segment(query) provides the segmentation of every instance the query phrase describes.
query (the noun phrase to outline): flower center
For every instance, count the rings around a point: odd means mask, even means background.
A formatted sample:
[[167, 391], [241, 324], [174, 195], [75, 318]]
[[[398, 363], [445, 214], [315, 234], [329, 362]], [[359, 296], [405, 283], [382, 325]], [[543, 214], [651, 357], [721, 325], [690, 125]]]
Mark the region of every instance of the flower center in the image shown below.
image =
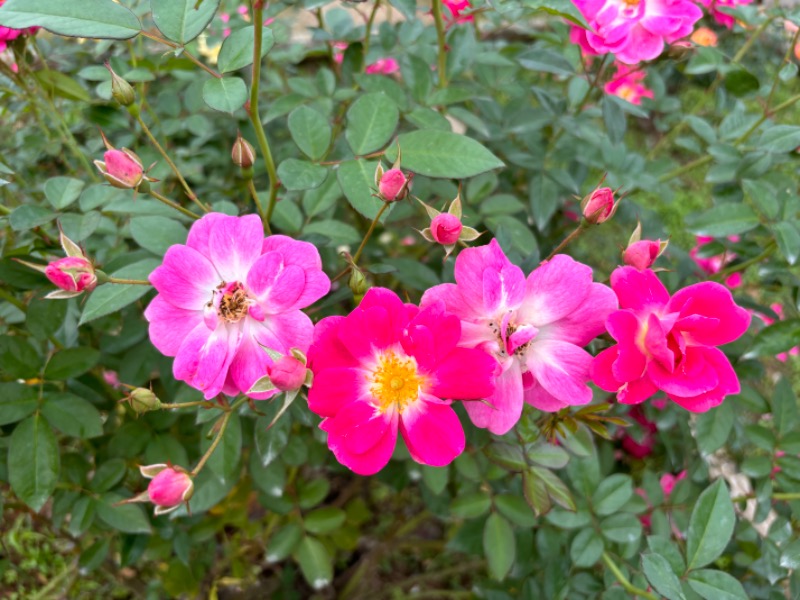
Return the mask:
[[371, 383], [370, 392], [379, 403], [381, 412], [384, 412], [394, 406], [402, 413], [406, 406], [419, 398], [419, 391], [424, 379], [417, 371], [416, 361], [409, 357], [398, 357], [394, 352], [390, 351], [380, 356], [377, 366], [370, 377]]
[[640, 0], [623, 0], [623, 1], [627, 6], [632, 7], [638, 6], [640, 2]]
[[249, 308], [252, 302], [248, 297], [247, 293], [244, 287], [241, 283], [236, 282], [229, 284], [221, 283], [214, 295], [219, 294], [217, 309], [218, 315], [227, 322], [236, 323], [246, 316]]

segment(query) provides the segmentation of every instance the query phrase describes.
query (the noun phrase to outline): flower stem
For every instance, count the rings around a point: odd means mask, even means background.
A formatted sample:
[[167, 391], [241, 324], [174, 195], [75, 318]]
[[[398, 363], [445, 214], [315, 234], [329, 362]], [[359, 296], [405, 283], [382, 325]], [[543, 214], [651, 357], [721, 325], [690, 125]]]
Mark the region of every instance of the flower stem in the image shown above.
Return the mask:
[[367, 232], [355, 254], [352, 261], [354, 265], [357, 265], [362, 253], [376, 226], [384, 212], [388, 209], [389, 203], [384, 202], [383, 205], [372, 222]]
[[588, 221], [582, 220], [578, 227], [569, 234], [547, 257], [544, 261], [548, 261], [551, 259], [557, 254], [566, 248], [569, 244], [582, 235], [585, 230], [588, 229]]
[[760, 262], [773, 254], [776, 248], [776, 242], [772, 239], [763, 251], [757, 256], [742, 262], [720, 270], [710, 279], [715, 280], [719, 280], [735, 272], [743, 271], [749, 267]]
[[194, 213], [174, 202], [165, 197], [157, 192], [151, 189], [148, 193], [152, 196], [166, 205], [180, 212], [185, 215], [190, 217], [194, 219], [198, 219], [201, 217]]
[[[168, 164], [178, 179], [187, 195], [193, 202], [205, 212], [209, 212], [209, 209], [201, 203], [188, 184], [180, 172], [178, 168], [158, 141], [153, 134], [142, 118], [140, 114], [136, 114], [136, 118], [142, 129], [151, 142]], [[194, 214], [195, 218], [199, 218]]]
[[639, 596], [648, 600], [657, 600], [656, 596], [633, 585], [605, 551], [602, 555], [603, 560], [608, 567], [622, 586], [628, 593]]
[[371, 35], [373, 26], [380, 4], [380, 0], [375, 0], [374, 4], [366, 25], [365, 36], [363, 44], [363, 53], [364, 57], [363, 66], [365, 70], [367, 64], [367, 57], [370, 47]]
[[216, 449], [222, 440], [229, 421], [235, 410], [235, 409], [248, 399], [246, 398], [242, 398], [234, 403], [225, 413], [221, 420], [219, 429], [212, 443], [206, 451], [190, 474], [192, 478], [197, 476]]
[[263, 0], [253, 0], [253, 22], [255, 26], [255, 30], [251, 87], [249, 113], [250, 119], [255, 131], [258, 144], [265, 161], [269, 182], [269, 195], [267, 207], [263, 219], [265, 223], [265, 229], [267, 229], [272, 216], [277, 198], [277, 193], [279, 184], [275, 164], [260, 116], [258, 107], [261, 65], [261, 54], [263, 34]]
[[159, 408], [166, 409], [180, 409], [201, 406], [205, 408], [217, 408], [221, 410], [223, 409], [219, 405], [213, 402], [205, 400], [195, 401], [183, 403], [161, 403]]
[[119, 278], [109, 277], [108, 279], [108, 283], [122, 284], [133, 285], [145, 285], [149, 286], [152, 284], [146, 280], [139, 280]]
[[261, 202], [254, 185], [252, 178], [248, 178], [247, 183], [249, 191], [257, 208], [258, 213], [261, 217], [263, 223], [264, 231], [269, 235], [271, 235], [271, 229], [268, 221], [265, 217], [265, 214]]
[[[196, 65], [211, 75], [216, 78], [221, 78], [223, 76], [200, 61], [194, 56], [184, 47], [181, 51], [181, 54], [187, 58]], [[143, 30], [139, 33], [144, 37], [145, 37], [162, 44], [174, 49], [179, 47], [179, 44], [172, 42], [152, 33]]]
[[432, 0], [432, 12], [436, 27], [438, 47], [438, 82], [439, 88], [443, 89], [447, 87], [447, 65], [446, 44], [445, 27], [442, 14], [442, 0]]

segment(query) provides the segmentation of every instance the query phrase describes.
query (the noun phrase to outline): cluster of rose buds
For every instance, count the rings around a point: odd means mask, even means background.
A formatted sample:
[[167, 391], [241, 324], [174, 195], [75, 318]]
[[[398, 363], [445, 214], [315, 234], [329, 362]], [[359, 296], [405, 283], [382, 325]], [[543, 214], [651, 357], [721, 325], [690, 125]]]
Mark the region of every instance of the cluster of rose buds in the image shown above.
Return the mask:
[[461, 221], [462, 215], [462, 202], [459, 193], [455, 199], [451, 202], [447, 212], [442, 213], [418, 199], [426, 211], [431, 220], [430, 226], [419, 233], [428, 241], [437, 243], [445, 247], [445, 261], [454, 250], [456, 243], [475, 241], [481, 234], [472, 227], [464, 226]]
[[93, 290], [98, 282], [98, 276], [92, 264], [78, 245], [67, 237], [62, 230], [60, 234], [60, 243], [67, 256], [50, 262], [45, 266], [16, 259], [22, 264], [43, 273], [59, 290], [48, 293], [45, 298], [54, 299], [68, 299]]

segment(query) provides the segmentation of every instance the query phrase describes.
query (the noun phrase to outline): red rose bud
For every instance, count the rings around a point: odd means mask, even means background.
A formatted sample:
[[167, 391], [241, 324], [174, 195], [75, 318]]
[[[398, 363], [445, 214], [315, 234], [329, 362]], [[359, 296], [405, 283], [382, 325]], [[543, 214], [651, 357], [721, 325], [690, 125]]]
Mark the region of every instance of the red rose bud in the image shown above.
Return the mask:
[[62, 290], [68, 292], [77, 293], [93, 290], [97, 284], [97, 277], [90, 261], [82, 257], [73, 257], [69, 256], [50, 262], [45, 269], [44, 273], [51, 282]]
[[399, 168], [392, 168], [381, 175], [379, 183], [379, 191], [381, 198], [388, 202], [392, 202], [398, 200], [402, 200], [407, 194], [409, 181], [404, 173]]
[[295, 357], [287, 355], [280, 358], [269, 368], [269, 376], [270, 380], [277, 389], [281, 391], [290, 391], [300, 389], [305, 382], [306, 374], [306, 365]]
[[239, 134], [233, 146], [231, 154], [233, 163], [243, 169], [251, 168], [255, 162], [256, 158], [254, 147]]
[[615, 211], [617, 206], [614, 202], [614, 194], [611, 188], [603, 187], [595, 190], [582, 201], [582, 212], [584, 217], [589, 223], [596, 224], [603, 223], [612, 216]]
[[141, 161], [134, 153], [126, 149], [121, 150], [112, 148], [104, 153], [104, 162], [95, 160], [95, 164], [109, 184], [115, 187], [123, 189], [135, 189], [140, 185], [144, 178], [144, 172]]
[[441, 213], [432, 219], [430, 229], [430, 233], [434, 240], [438, 243], [446, 246], [455, 244], [458, 242], [463, 226], [459, 218], [452, 214], [448, 213]]
[[[188, 502], [193, 493], [193, 482], [191, 476], [183, 468], [161, 464], [156, 464], [140, 467], [140, 472], [144, 477], [152, 479], [147, 490], [147, 499], [156, 506], [155, 514], [160, 515], [175, 509], [182, 503]], [[140, 501], [137, 497], [134, 501]]]
[[630, 244], [625, 250], [623, 254], [623, 261], [625, 265], [631, 266], [640, 271], [650, 268], [661, 253], [662, 251], [662, 244], [659, 239], [655, 241], [649, 240], [642, 240]]

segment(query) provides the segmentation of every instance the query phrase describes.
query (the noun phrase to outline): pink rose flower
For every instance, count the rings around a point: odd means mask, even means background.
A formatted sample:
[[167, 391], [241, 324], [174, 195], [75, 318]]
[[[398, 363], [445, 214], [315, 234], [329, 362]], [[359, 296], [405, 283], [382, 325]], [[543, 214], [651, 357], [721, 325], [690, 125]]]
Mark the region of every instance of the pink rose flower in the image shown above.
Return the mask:
[[600, 353], [591, 365], [592, 378], [599, 387], [610, 392], [616, 392], [618, 401], [625, 404], [639, 404], [660, 389], [673, 401], [691, 412], [704, 412], [720, 404], [726, 395], [738, 393], [740, 389], [738, 378], [726, 356], [716, 346], [734, 341], [746, 331], [750, 322], [750, 314], [735, 303], [729, 291], [722, 285], [712, 282], [693, 284], [679, 291], [672, 297], [654, 273], [650, 270], [640, 271], [628, 266], [618, 268], [611, 274], [611, 283], [620, 303], [620, 309], [609, 315], [606, 325], [609, 333], [618, 343]]
[[189, 501], [194, 491], [192, 478], [184, 469], [166, 464], [155, 464], [140, 467], [141, 475], [151, 480], [145, 493], [130, 500], [131, 502], [150, 501], [156, 506], [155, 515], [165, 514], [174, 510], [181, 504]]
[[660, 485], [665, 497], [668, 498], [671, 494], [676, 484], [687, 477], [687, 470], [682, 470], [677, 476], [669, 473], [662, 475], [660, 479]]
[[[149, 279], [159, 293], [145, 310], [151, 342], [162, 354], [175, 357], [173, 372], [175, 377], [202, 391], [207, 400], [222, 392], [231, 395], [247, 392], [257, 380], [266, 374], [273, 361], [261, 346], [285, 355], [294, 347], [306, 352], [313, 337], [313, 324], [301, 310], [325, 295], [330, 287], [330, 280], [323, 271], [319, 254], [312, 244], [277, 234], [264, 238], [261, 220], [257, 215], [237, 217], [211, 212], [193, 224], [185, 245], [173, 245], [166, 253], [163, 263], [152, 272]], [[268, 398], [278, 392], [272, 390], [251, 395], [256, 399]]]
[[502, 372], [498, 379], [495, 393], [487, 399], [488, 403], [466, 402], [465, 407], [474, 424], [499, 435], [506, 433], [520, 418], [524, 401], [543, 411], [554, 412], [568, 406], [588, 404], [592, 398], [592, 391], [587, 385], [592, 357], [582, 348], [604, 330], [605, 318], [618, 306], [614, 294], [607, 286], [592, 282], [592, 269], [565, 255], [558, 255], [538, 267], [526, 278], [521, 269], [508, 260], [495, 239], [488, 245], [462, 250], [455, 263], [455, 284], [440, 284], [425, 292], [420, 304], [424, 308], [440, 300], [462, 321], [462, 337], [458, 345], [469, 348], [481, 348], [491, 353], [499, 363]]
[[445, 19], [449, 25], [471, 22], [474, 20], [474, 16], [462, 14], [462, 12], [471, 8], [469, 0], [441, 0], [450, 13], [449, 18], [445, 13]]
[[[6, 51], [9, 42], [13, 41], [24, 35], [34, 35], [39, 29], [39, 27], [33, 27], [21, 29], [14, 29], [2, 26], [0, 26], [0, 52]], [[5, 0], [0, 0], [0, 7], [4, 4]]]
[[378, 187], [380, 195], [385, 201], [390, 202], [403, 199], [408, 188], [408, 179], [404, 173], [398, 168], [393, 168], [386, 171], [380, 178]]
[[74, 256], [68, 256], [63, 258], [50, 262], [45, 269], [44, 273], [51, 282], [62, 290], [69, 292], [76, 292], [91, 291], [96, 287], [97, 279], [94, 269], [90, 261], [86, 258]]
[[612, 53], [623, 63], [632, 64], [657, 58], [666, 45], [691, 34], [694, 25], [702, 16], [702, 11], [692, 0], [572, 0], [589, 24], [589, 31], [577, 26], [572, 26], [571, 39], [588, 55]]
[[629, 245], [623, 253], [623, 261], [626, 265], [631, 266], [640, 271], [650, 268], [658, 257], [661, 251], [661, 240], [641, 240]]
[[[690, 250], [689, 254], [703, 271], [709, 274], [715, 274], [736, 258], [736, 254], [732, 252], [726, 252], [722, 254], [706, 258], [699, 256], [702, 246], [714, 241], [714, 238], [709, 236], [696, 236], [696, 246]], [[725, 285], [731, 289], [739, 287], [742, 283], [741, 274], [737, 272], [730, 275], [724, 281]], [[738, 236], [730, 236], [726, 239], [733, 242], [738, 242]]]
[[744, 5], [749, 4], [754, 0], [698, 0], [708, 11], [718, 23], [730, 29], [732, 29], [736, 19], [731, 15], [718, 10], [718, 7], [734, 7], [738, 5]]
[[306, 372], [306, 365], [292, 355], [288, 355], [280, 358], [269, 368], [269, 376], [270, 380], [277, 389], [281, 391], [288, 391], [300, 389], [305, 382]]
[[442, 213], [432, 219], [430, 230], [431, 235], [436, 242], [443, 245], [451, 245], [457, 243], [462, 232], [463, 226], [459, 218], [454, 215], [447, 213]]
[[582, 210], [584, 218], [591, 223], [595, 224], [599, 224], [604, 222], [612, 216], [616, 208], [613, 191], [607, 187], [602, 187], [594, 190], [583, 202]]
[[393, 58], [381, 58], [367, 66], [365, 70], [366, 74], [378, 74], [389, 75], [399, 71], [400, 67], [398, 62]]
[[375, 287], [368, 290], [358, 307], [346, 317], [336, 316], [324, 318], [316, 326], [308, 361], [315, 378], [308, 397], [310, 410], [324, 418], [319, 427], [328, 433], [328, 445], [340, 462], [358, 474], [369, 475], [380, 471], [388, 462], [393, 452], [399, 431], [415, 462], [433, 466], [446, 466], [464, 450], [465, 438], [461, 423], [451, 405], [453, 400], [472, 400], [465, 405], [479, 404], [478, 399], [489, 397], [494, 390], [495, 360], [481, 350], [456, 347], [463, 332], [458, 318], [446, 312], [442, 302], [432, 302], [424, 309], [402, 302], [395, 292]]
[[654, 98], [653, 92], [643, 84], [646, 74], [643, 70], [617, 62], [616, 67], [616, 72], [613, 78], [605, 84], [604, 91], [608, 94], [617, 96], [635, 105], [640, 105], [642, 98]]

